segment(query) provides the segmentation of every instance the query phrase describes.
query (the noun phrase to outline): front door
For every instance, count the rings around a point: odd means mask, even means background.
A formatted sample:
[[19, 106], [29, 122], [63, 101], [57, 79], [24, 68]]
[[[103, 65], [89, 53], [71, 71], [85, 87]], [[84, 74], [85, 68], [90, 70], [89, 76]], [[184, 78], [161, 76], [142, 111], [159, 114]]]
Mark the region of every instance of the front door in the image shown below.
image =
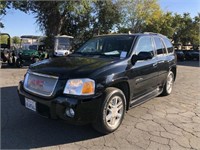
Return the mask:
[[155, 56], [154, 47], [153, 45], [151, 36], [145, 36], [139, 38], [135, 48], [134, 49], [133, 54], [137, 55], [141, 52], [148, 52], [152, 53], [153, 58], [145, 60], [139, 60], [133, 65], [132, 66], [129, 71], [130, 84], [132, 87], [131, 86], [132, 99], [134, 99], [143, 95], [156, 89], [157, 85], [158, 72], [157, 71], [157, 59]]

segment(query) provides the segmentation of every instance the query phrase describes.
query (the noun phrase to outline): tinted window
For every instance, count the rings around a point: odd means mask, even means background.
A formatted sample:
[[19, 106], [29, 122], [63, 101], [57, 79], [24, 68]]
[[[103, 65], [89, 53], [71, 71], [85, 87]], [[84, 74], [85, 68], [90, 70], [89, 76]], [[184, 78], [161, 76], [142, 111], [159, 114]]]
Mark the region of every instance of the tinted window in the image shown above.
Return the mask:
[[159, 37], [154, 37], [155, 44], [156, 48], [157, 55], [162, 55], [166, 53], [166, 50], [164, 45], [162, 41]]
[[141, 52], [151, 52], [153, 57], [154, 55], [154, 46], [153, 48], [151, 37], [148, 36], [140, 38], [137, 44], [136, 49], [136, 54], [139, 54]]
[[168, 53], [172, 53], [174, 51], [173, 48], [173, 47], [170, 41], [168, 40], [170, 39], [164, 38], [163, 38], [168, 51]]

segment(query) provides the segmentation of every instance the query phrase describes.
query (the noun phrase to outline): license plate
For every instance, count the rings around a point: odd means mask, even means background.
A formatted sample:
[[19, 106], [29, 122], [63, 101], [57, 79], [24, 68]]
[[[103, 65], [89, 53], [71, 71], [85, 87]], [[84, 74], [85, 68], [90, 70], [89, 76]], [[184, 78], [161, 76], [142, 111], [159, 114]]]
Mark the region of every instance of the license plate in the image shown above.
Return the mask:
[[33, 101], [33, 100], [26, 98], [25, 99], [25, 107], [31, 110], [36, 111], [36, 102]]

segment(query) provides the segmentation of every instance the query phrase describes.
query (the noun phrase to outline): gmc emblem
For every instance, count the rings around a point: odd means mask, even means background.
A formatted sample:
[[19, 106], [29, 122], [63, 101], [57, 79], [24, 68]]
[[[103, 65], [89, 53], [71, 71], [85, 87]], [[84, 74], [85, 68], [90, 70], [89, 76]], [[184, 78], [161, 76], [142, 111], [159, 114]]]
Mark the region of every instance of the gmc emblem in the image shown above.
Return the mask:
[[30, 79], [28, 83], [31, 87], [36, 88], [42, 89], [44, 85], [45, 82], [42, 80], [36, 79], [32, 79], [31, 81]]

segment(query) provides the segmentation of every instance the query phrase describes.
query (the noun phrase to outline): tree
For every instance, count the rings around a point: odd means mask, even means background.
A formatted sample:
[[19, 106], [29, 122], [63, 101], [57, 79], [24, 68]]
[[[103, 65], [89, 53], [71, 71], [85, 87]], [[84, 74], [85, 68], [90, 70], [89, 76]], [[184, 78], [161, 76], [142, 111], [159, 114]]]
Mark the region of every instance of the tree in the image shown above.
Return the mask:
[[91, 0], [93, 1], [87, 0], [78, 1], [70, 0], [65, 1], [47, 1], [49, 2], [41, 1], [15, 1], [12, 3], [14, 8], [19, 9], [25, 12], [30, 12], [35, 14], [36, 21], [39, 25], [41, 30], [48, 36], [47, 40], [51, 45], [52, 39], [55, 35], [62, 34], [72, 35], [81, 42], [82, 42], [90, 38], [95, 34], [98, 33], [100, 34], [109, 33], [112, 28], [116, 24], [120, 21], [120, 13], [118, 7], [118, 3], [112, 0], [103, 1], [97, 0]]
[[8, 42], [8, 36], [6, 35], [1, 35], [0, 38], [0, 44], [7, 44]]
[[198, 47], [200, 39], [199, 34], [200, 18], [200, 14], [199, 14], [192, 19], [189, 13], [184, 13], [182, 16], [177, 14], [175, 14], [173, 21], [172, 27], [174, 28], [174, 34], [173, 39], [174, 43], [178, 44], [179, 43], [185, 45], [192, 44], [194, 48]]
[[194, 17], [194, 19], [191, 30], [190, 34], [191, 38], [191, 44], [193, 45], [193, 49], [197, 49], [199, 47], [200, 43], [199, 44], [200, 40], [200, 34], [199, 36], [200, 32], [200, 13], [198, 13], [198, 15]]
[[6, 9], [9, 9], [10, 7], [10, 2], [8, 1], [1, 1], [0, 6], [0, 28], [4, 28], [4, 25], [1, 21], [3, 17], [6, 13]]
[[15, 44], [20, 44], [20, 40], [21, 42], [20, 37], [16, 36], [15, 36], [12, 38], [12, 43]]
[[97, 29], [97, 34], [105, 34], [109, 33], [112, 28], [117, 24], [120, 22], [121, 15], [120, 14], [118, 2], [114, 2], [111, 0], [104, 1], [100, 0], [96, 0], [98, 1], [94, 2], [94, 7], [93, 12], [94, 16], [94, 29]]
[[[48, 38], [47, 39], [48, 44], [51, 48], [53, 47], [52, 42], [53, 37], [57, 35], [67, 34], [68, 35], [77, 36], [80, 31], [79, 29], [84, 29], [89, 26], [88, 18], [88, 14], [90, 14], [89, 1], [85, 0], [80, 1], [69, 0], [65, 1], [15, 1], [12, 3], [14, 8], [19, 9], [25, 12], [30, 12], [34, 14], [36, 19], [36, 21], [40, 27], [41, 30], [46, 34]], [[84, 26], [83, 28], [83, 24], [84, 22]]]
[[138, 32], [142, 32], [144, 24], [148, 24], [153, 20], [160, 18], [162, 12], [158, 3], [157, 0], [132, 0], [130, 1], [123, 1], [121, 5], [121, 13], [123, 14], [123, 18], [122, 23], [119, 28], [120, 31], [120, 28], [126, 28], [130, 29], [130, 31], [134, 33]]
[[170, 38], [172, 38], [174, 34], [175, 31], [173, 25], [172, 27], [173, 20], [173, 16], [171, 12], [166, 12], [168, 13], [162, 13], [159, 18], [155, 18], [149, 19], [149, 22], [148, 22], [144, 25], [142, 30], [144, 31], [151, 32], [159, 33], [165, 35]]

